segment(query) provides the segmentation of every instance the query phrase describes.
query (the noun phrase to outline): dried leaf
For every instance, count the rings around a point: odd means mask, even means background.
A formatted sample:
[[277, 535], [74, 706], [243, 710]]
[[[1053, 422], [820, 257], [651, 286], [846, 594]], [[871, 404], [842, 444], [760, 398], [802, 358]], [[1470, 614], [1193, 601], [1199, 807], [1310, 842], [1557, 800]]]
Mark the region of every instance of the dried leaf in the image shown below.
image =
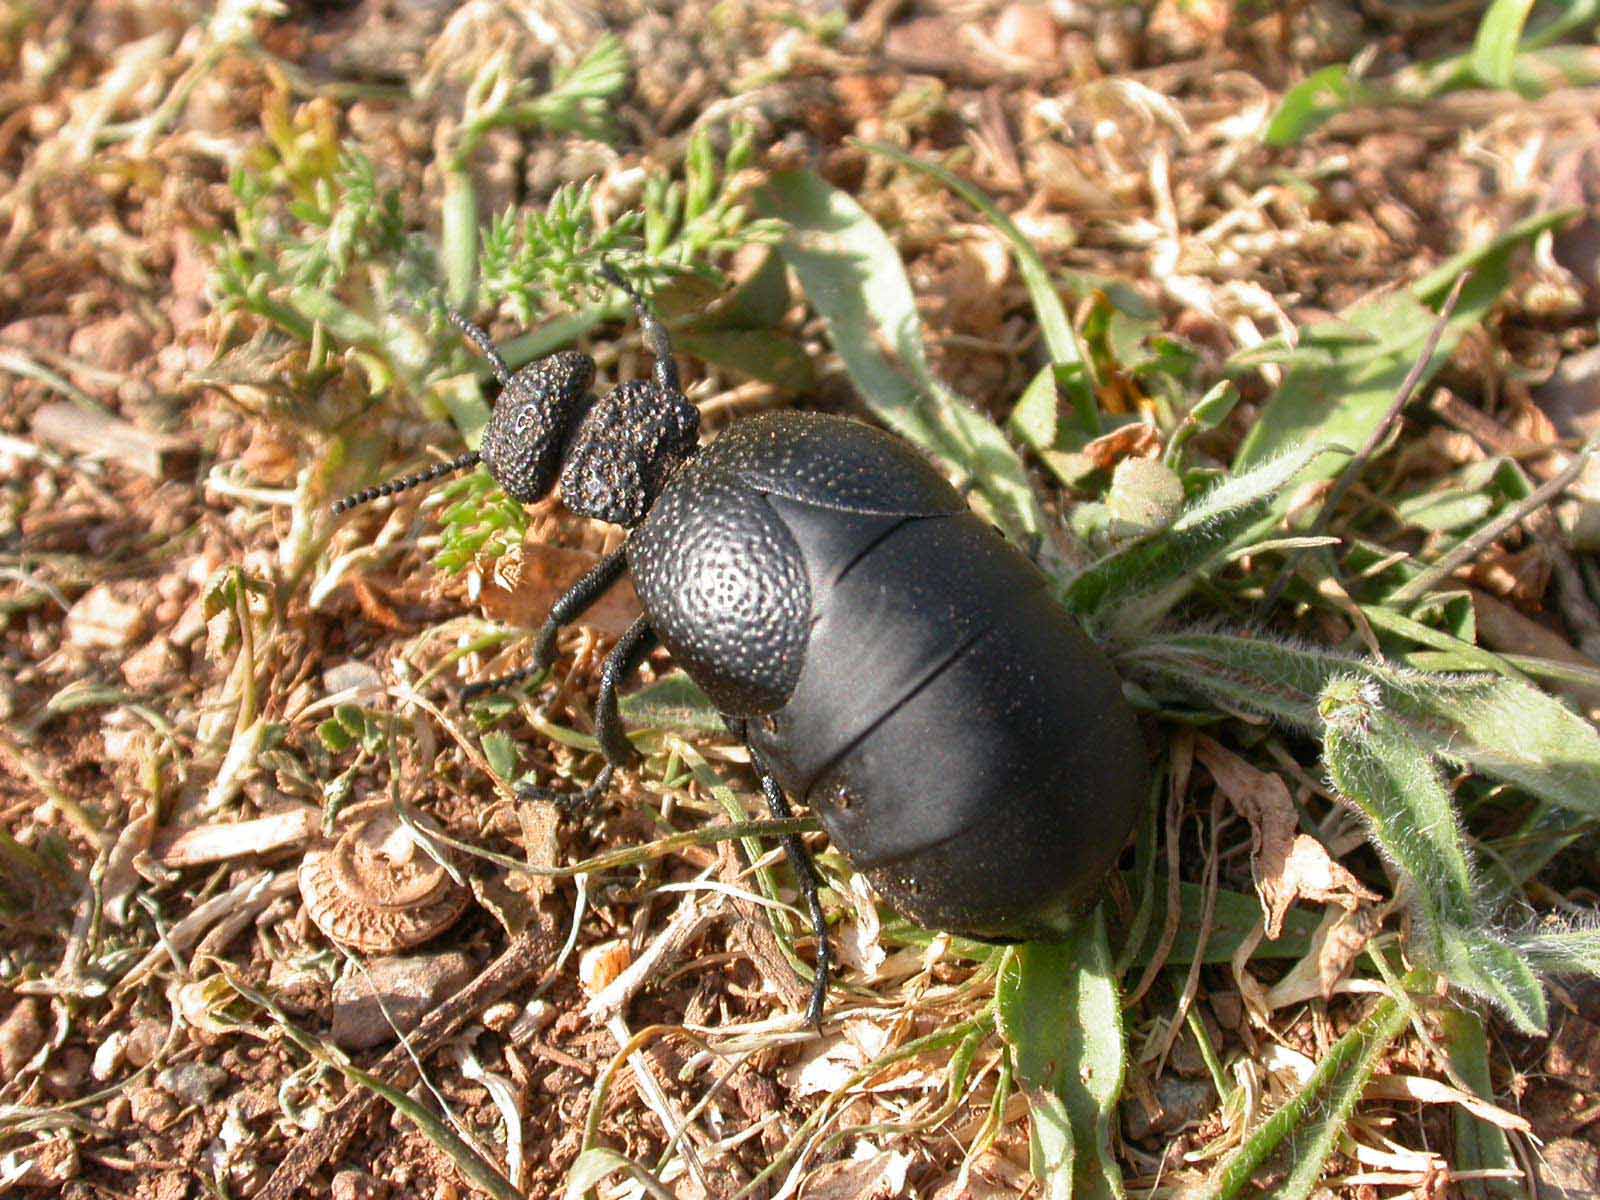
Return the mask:
[[1296, 833], [1297, 815], [1287, 786], [1279, 775], [1259, 770], [1208, 738], [1199, 738], [1196, 745], [1196, 757], [1208, 768], [1220, 789], [1252, 827], [1251, 863], [1252, 872], [1265, 914], [1266, 937], [1274, 940], [1280, 935], [1287, 910], [1300, 897], [1339, 905], [1352, 912], [1362, 900], [1380, 899], [1328, 856], [1327, 852], [1314, 838]]

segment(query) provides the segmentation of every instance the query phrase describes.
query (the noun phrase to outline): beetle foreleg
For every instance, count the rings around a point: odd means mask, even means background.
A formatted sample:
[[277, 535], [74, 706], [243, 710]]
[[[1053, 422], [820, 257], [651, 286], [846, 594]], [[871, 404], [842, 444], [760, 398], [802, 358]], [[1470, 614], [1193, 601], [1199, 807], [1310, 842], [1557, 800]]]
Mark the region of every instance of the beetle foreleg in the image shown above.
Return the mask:
[[555, 602], [537, 636], [533, 658], [528, 666], [502, 676], [468, 685], [462, 690], [463, 704], [489, 692], [498, 691], [516, 685], [545, 671], [553, 660], [556, 640], [561, 630], [594, 604], [627, 569], [626, 545], [601, 559]]
[[[815, 975], [807, 1016], [808, 1022], [820, 1031], [833, 959], [824, 910], [820, 898], [821, 880], [807, 848], [798, 835], [790, 834], [781, 838], [785, 854], [796, 874], [800, 889], [807, 902], [817, 943]], [[730, 728], [744, 743], [749, 752], [770, 814], [777, 820], [790, 820], [794, 816], [787, 797], [747, 738], [747, 721], [724, 717]]]
[[522, 785], [516, 790], [521, 798], [548, 801], [570, 811], [586, 807], [600, 797], [608, 787], [616, 766], [629, 766], [639, 759], [638, 753], [628, 740], [620, 718], [618, 706], [618, 687], [631, 675], [658, 644], [658, 638], [644, 617], [640, 617], [630, 626], [608, 656], [603, 667], [596, 716], [596, 736], [607, 761], [593, 783], [580, 791], [573, 792]]

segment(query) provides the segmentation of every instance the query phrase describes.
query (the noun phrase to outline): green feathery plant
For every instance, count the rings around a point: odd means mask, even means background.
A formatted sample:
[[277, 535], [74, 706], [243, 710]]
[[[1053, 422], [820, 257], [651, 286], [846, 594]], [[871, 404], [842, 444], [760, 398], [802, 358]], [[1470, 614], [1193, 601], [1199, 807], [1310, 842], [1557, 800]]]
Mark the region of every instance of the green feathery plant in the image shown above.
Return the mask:
[[[672, 318], [673, 287], [701, 279], [685, 307], [698, 307], [706, 291], [725, 288], [719, 265], [743, 246], [775, 240], [778, 224], [751, 218], [745, 198], [755, 180], [752, 130], [734, 123], [720, 154], [713, 130], [700, 130], [688, 140], [679, 172], [651, 177], [638, 207], [609, 219], [598, 213], [595, 182], [559, 187], [542, 210], [506, 211], [479, 228], [470, 157], [490, 128], [521, 125], [601, 135], [607, 131], [606, 107], [626, 83], [627, 56], [615, 38], [605, 38], [542, 95], [512, 76], [506, 55], [494, 55], [478, 68], [466, 90], [463, 119], [450, 136], [440, 239], [407, 227], [397, 188], [385, 185], [370, 160], [344, 146], [329, 106], [312, 103], [292, 112], [282, 94], [270, 101], [264, 117], [265, 144], [229, 181], [236, 200], [236, 230], [218, 239], [212, 285], [221, 311], [250, 316], [277, 336], [306, 348], [306, 376], [313, 384], [348, 365], [361, 369], [361, 386], [375, 398], [410, 397], [429, 417], [448, 417], [470, 444], [488, 416], [482, 385], [489, 376], [445, 320], [446, 306], [490, 296], [530, 331], [501, 347], [512, 369], [568, 344], [603, 322], [627, 317], [627, 300], [600, 275], [600, 264], [609, 260], [658, 295], [689, 350], [738, 370], [793, 379], [804, 358], [759, 312], [754, 329], [749, 306]], [[444, 524], [437, 564], [451, 574], [486, 564], [519, 545], [527, 522], [522, 510], [476, 473], [443, 488]]]

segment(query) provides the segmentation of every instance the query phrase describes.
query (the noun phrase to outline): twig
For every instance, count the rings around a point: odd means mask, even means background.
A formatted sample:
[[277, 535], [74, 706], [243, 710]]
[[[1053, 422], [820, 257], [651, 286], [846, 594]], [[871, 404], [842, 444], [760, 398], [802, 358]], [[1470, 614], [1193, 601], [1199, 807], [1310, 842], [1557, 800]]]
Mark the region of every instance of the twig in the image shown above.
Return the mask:
[[[1308, 535], [1314, 537], [1322, 534], [1345, 497], [1359, 480], [1365, 469], [1416, 392], [1434, 356], [1439, 342], [1453, 315], [1463, 289], [1472, 272], [1464, 272], [1458, 276], [1431, 329], [1422, 351], [1411, 367], [1384, 416], [1335, 481]], [[1281, 597], [1293, 578], [1306, 551], [1302, 549], [1291, 555], [1261, 604], [1262, 611], [1271, 609]]]
[[[410, 1051], [400, 1046], [390, 1050], [373, 1069], [372, 1074], [398, 1087], [407, 1086], [414, 1071], [411, 1053], [422, 1059], [439, 1047], [468, 1020], [524, 982], [554, 958], [555, 937], [551, 929], [541, 926], [517, 939], [473, 981], [429, 1015], [410, 1038]], [[361, 1088], [348, 1093], [328, 1115], [322, 1126], [306, 1135], [294, 1145], [258, 1195], [259, 1200], [294, 1200], [307, 1193], [308, 1180], [327, 1163], [338, 1158], [354, 1138], [361, 1123], [378, 1104], [379, 1096]]]
[[1387, 602], [1391, 606], [1405, 604], [1417, 600], [1441, 580], [1472, 560], [1509, 530], [1542, 507], [1572, 484], [1584, 470], [1594, 449], [1592, 442], [1560, 473], [1536, 489], [1516, 506], [1484, 526], [1390, 595]]

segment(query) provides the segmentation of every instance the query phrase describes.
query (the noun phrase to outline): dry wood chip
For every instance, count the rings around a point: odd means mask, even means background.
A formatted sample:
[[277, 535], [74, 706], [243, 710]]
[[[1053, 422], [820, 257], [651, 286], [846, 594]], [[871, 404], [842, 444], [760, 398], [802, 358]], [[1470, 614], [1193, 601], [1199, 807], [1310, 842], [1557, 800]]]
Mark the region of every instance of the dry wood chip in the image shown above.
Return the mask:
[[1197, 739], [1196, 756], [1211, 773], [1218, 787], [1249, 823], [1252, 831], [1251, 858], [1252, 872], [1265, 914], [1266, 937], [1278, 938], [1286, 912], [1299, 896], [1352, 910], [1362, 901], [1376, 901], [1380, 896], [1364, 887], [1348, 870], [1332, 860], [1318, 841], [1296, 832], [1297, 816], [1287, 785], [1278, 774], [1261, 771], [1208, 738]]
[[71, 403], [59, 402], [44, 405], [34, 415], [31, 428], [35, 438], [80, 455], [113, 460], [151, 477], [162, 479], [172, 477], [193, 466], [197, 452], [194, 443], [181, 437], [153, 434], [115, 416], [91, 412]]
[[265, 854], [303, 843], [316, 832], [319, 813], [314, 807], [302, 806], [250, 820], [214, 824], [180, 829], [163, 829], [156, 834], [150, 848], [150, 857], [161, 866], [176, 869], [230, 860], [249, 855]]

